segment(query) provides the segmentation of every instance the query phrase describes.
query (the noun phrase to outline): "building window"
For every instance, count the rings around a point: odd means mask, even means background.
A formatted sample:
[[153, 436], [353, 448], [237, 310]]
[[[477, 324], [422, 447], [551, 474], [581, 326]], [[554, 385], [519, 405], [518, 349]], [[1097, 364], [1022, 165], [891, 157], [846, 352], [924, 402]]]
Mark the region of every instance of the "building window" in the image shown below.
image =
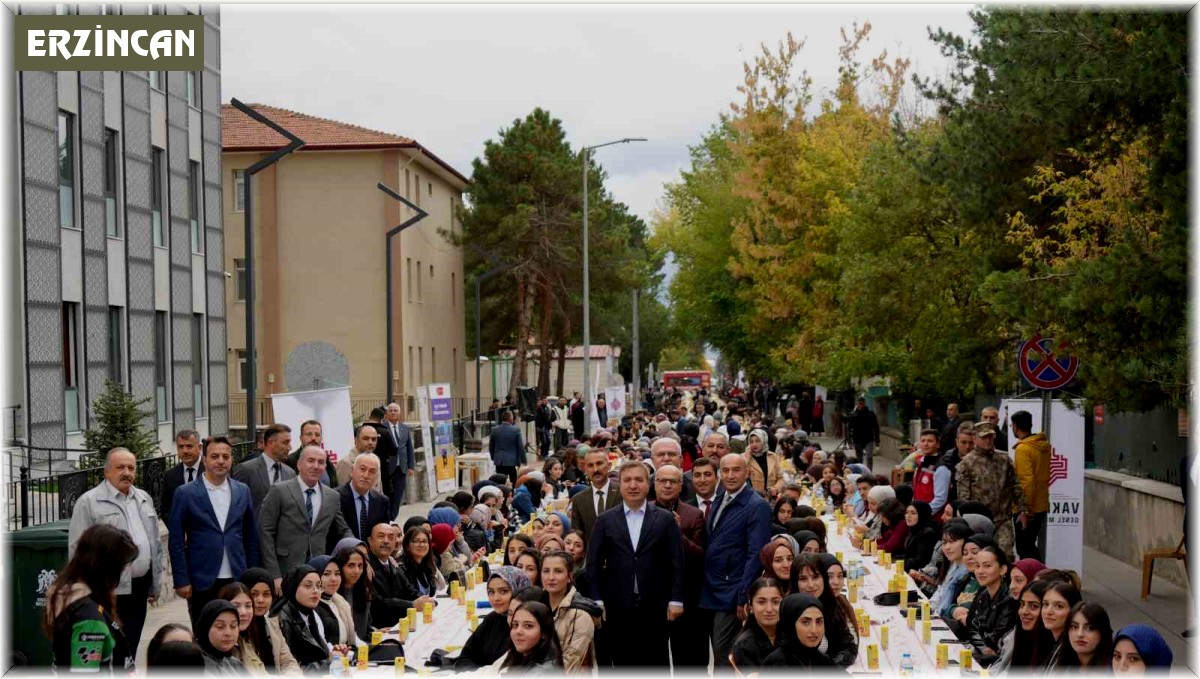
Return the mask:
[[407, 169], [405, 169], [405, 197], [411, 199], [412, 195], [411, 194], [410, 171]]
[[155, 380], [155, 397], [157, 421], [162, 422], [169, 421], [168, 414], [169, 409], [167, 384], [168, 358], [168, 332], [167, 313], [163, 311], [155, 311], [154, 342]]
[[457, 348], [452, 348], [452, 384], [457, 383], [457, 371], [459, 366], [458, 361]]
[[65, 4], [54, 4], [54, 14], [60, 16], [76, 15], [76, 10], [73, 5]]
[[423, 359], [423, 347], [418, 347], [418, 364], [419, 384], [425, 384], [424, 360]]
[[165, 150], [158, 148], [152, 148], [151, 169], [151, 199], [154, 246], [165, 247], [164, 205], [165, 159]]
[[235, 373], [236, 385], [236, 389], [241, 392], [246, 392], [246, 386], [249, 382], [247, 352], [244, 350], [235, 350], [236, 374]]
[[419, 207], [421, 203], [419, 188], [420, 180], [419, 174], [414, 173], [414, 190], [415, 204]]
[[189, 190], [188, 205], [191, 235], [191, 245], [193, 253], [203, 253], [203, 246], [204, 242], [200, 220], [200, 200], [201, 184], [199, 163], [192, 160], [189, 164], [189, 175], [188, 184]]
[[154, 90], [162, 92], [166, 91], [166, 71], [149, 71], [149, 81], [150, 87]]
[[108, 353], [109, 377], [112, 381], [124, 385], [123, 341], [124, 329], [121, 307], [110, 306], [108, 310]]
[[107, 4], [99, 4], [98, 15], [103, 16], [110, 15], [113, 13], [111, 7]]
[[118, 152], [117, 133], [112, 130], [105, 130], [104, 146], [105, 160], [104, 193], [106, 205], [106, 231], [108, 236], [117, 237], [121, 236], [117, 207], [118, 179]]
[[79, 304], [71, 302], [62, 302], [62, 359], [64, 382], [64, 419], [66, 431], [76, 432], [81, 430], [80, 411], [80, 395], [81, 367], [79, 337]]
[[59, 208], [60, 214], [60, 226], [64, 228], [76, 228], [75, 217], [75, 183], [74, 179], [75, 151], [74, 116], [61, 111], [58, 114]]
[[417, 265], [417, 295], [418, 303], [423, 303], [423, 286], [421, 272], [422, 266], [420, 260], [418, 260]]
[[451, 277], [451, 292], [452, 308], [456, 308], [457, 293], [456, 274], [455, 272], [452, 272]]
[[246, 259], [234, 259], [234, 301], [245, 301], [246, 297]]
[[412, 345], [408, 346], [408, 356], [407, 373], [410, 393], [415, 393], [412, 382], [413, 377], [415, 373], [413, 369], [414, 353]]
[[436, 384], [437, 380], [436, 359], [436, 347], [431, 347], [431, 360], [430, 364], [431, 370], [431, 382]]
[[204, 398], [204, 332], [205, 326], [203, 314], [193, 314], [192, 331], [192, 365], [193, 387], [193, 403], [195, 418], [205, 417]]
[[199, 73], [195, 71], [188, 71], [186, 74], [186, 92], [187, 102], [190, 107], [199, 108]]
[[452, 236], [455, 235], [455, 224], [456, 220], [455, 209], [455, 202], [452, 195], [450, 198], [450, 210], [449, 215], [450, 232]]
[[234, 190], [234, 201], [233, 212], [244, 212], [245, 204], [246, 179], [244, 170], [238, 170], [236, 169], [232, 171]]
[[429, 196], [432, 196], [432, 183], [428, 181], [427, 186], [427, 191]]
[[406, 258], [406, 280], [407, 298], [408, 302], [413, 302], [412, 262], [411, 258]]

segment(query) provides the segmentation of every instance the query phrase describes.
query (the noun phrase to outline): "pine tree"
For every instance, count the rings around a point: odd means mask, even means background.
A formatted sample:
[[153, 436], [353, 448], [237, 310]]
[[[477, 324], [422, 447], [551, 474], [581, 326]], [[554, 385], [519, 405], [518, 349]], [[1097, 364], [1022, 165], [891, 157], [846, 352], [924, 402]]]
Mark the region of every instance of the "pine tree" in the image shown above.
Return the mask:
[[114, 447], [124, 447], [140, 459], [153, 453], [157, 440], [142, 424], [143, 414], [141, 407], [149, 402], [150, 398], [136, 400], [118, 384], [110, 380], [105, 380], [105, 391], [96, 398], [93, 404], [97, 428], [84, 431], [84, 447], [97, 452], [81, 457], [78, 465], [80, 469], [101, 466], [108, 452]]

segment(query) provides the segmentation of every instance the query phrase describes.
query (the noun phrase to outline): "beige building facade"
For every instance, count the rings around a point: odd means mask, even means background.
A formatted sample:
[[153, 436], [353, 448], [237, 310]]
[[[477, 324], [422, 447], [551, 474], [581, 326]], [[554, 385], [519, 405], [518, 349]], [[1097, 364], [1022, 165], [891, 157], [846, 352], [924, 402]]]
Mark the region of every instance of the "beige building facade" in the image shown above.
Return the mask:
[[[412, 415], [417, 385], [448, 382], [455, 397], [464, 396], [464, 313], [462, 255], [440, 232], [460, 229], [454, 214], [468, 180], [413, 140], [267, 106], [252, 107], [303, 139], [307, 145], [254, 176], [255, 282], [258, 424], [270, 424], [270, 394], [350, 385], [356, 419], [385, 402], [390, 390]], [[228, 105], [223, 112], [223, 172], [227, 272], [230, 423], [243, 428], [246, 420], [245, 229], [245, 169], [285, 143], [283, 138]], [[430, 214], [391, 240], [393, 260], [393, 374], [387, 374], [386, 232], [417, 214], [376, 187], [381, 181]]]

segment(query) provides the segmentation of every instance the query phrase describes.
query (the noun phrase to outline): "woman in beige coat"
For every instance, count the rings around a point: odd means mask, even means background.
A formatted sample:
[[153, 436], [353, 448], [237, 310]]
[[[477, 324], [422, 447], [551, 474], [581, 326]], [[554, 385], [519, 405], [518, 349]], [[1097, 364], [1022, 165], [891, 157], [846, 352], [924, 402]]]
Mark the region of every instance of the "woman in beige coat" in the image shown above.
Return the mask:
[[562, 551], [553, 551], [542, 557], [541, 584], [549, 597], [551, 610], [554, 616], [556, 630], [562, 650], [564, 670], [568, 673], [584, 673], [593, 665], [595, 622], [587, 612], [571, 607], [577, 593], [572, 583], [573, 560], [569, 553]]
[[[278, 628], [267, 623], [265, 616], [269, 612], [272, 601], [269, 576], [264, 569], [249, 569], [242, 575], [242, 581], [229, 584], [219, 592], [218, 598], [229, 601], [237, 608], [239, 623], [239, 641], [232, 653], [253, 675], [277, 674], [298, 675], [302, 672]], [[261, 578], [254, 572], [261, 571]], [[247, 584], [247, 580], [254, 584]]]

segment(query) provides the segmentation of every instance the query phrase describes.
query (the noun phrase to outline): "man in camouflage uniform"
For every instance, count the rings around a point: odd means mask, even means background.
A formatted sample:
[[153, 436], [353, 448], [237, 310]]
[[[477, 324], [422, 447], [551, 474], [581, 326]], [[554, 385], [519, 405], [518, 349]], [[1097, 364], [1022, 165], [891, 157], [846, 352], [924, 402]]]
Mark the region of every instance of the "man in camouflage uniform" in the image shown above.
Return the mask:
[[999, 546], [1012, 561], [1014, 555], [1015, 534], [1011, 516], [1026, 512], [1025, 499], [1012, 462], [1006, 454], [996, 452], [994, 445], [996, 430], [992, 424], [984, 422], [975, 425], [975, 448], [959, 462], [956, 472], [958, 499], [964, 501], [977, 501], [988, 507], [993, 514], [994, 538]]

